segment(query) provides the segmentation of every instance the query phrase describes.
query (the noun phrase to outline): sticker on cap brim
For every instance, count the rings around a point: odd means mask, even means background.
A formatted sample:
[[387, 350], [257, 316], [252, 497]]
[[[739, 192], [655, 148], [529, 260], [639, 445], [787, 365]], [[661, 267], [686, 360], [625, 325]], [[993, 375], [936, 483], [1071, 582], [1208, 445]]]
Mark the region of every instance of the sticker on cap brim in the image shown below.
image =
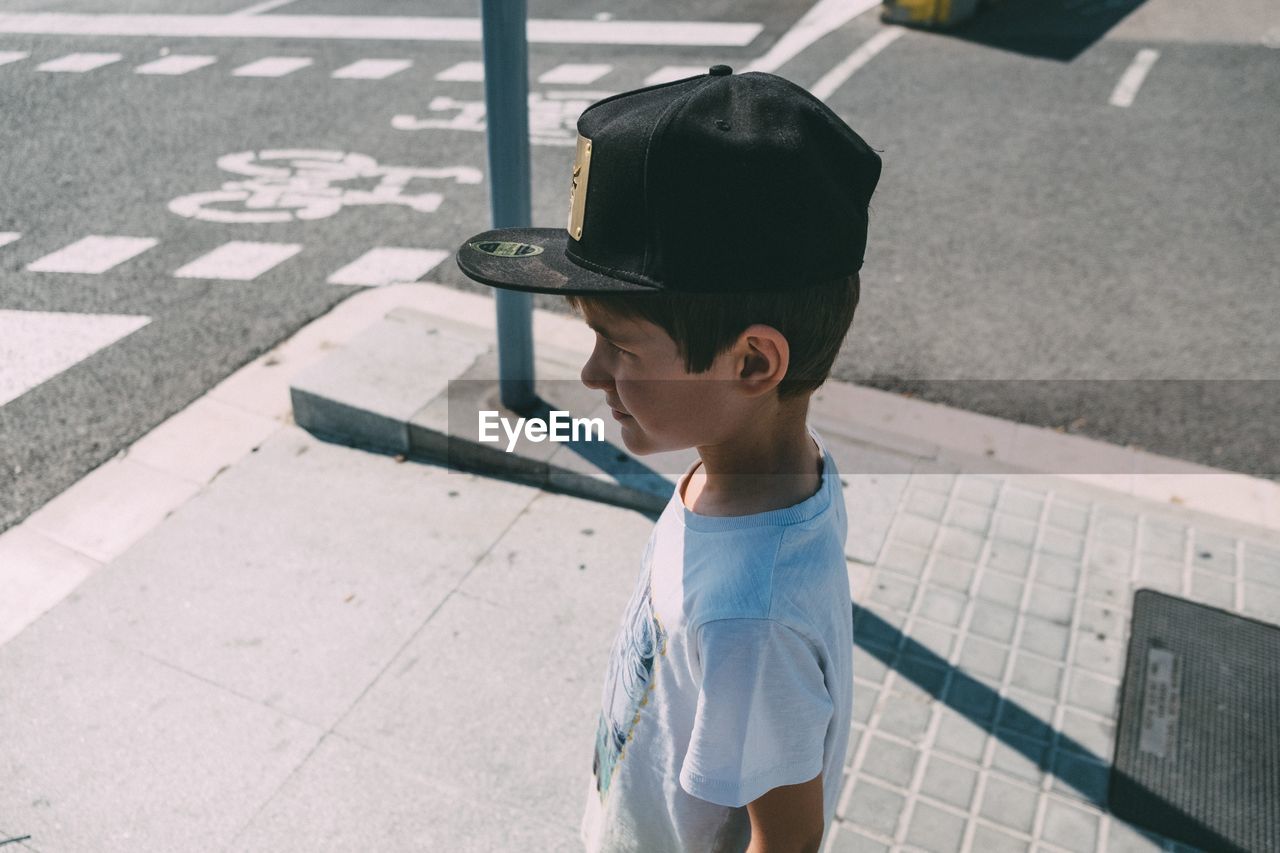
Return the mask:
[[543, 253], [543, 247], [527, 243], [504, 241], [483, 241], [469, 243], [470, 246], [478, 251], [495, 256], [504, 257], [527, 257]]

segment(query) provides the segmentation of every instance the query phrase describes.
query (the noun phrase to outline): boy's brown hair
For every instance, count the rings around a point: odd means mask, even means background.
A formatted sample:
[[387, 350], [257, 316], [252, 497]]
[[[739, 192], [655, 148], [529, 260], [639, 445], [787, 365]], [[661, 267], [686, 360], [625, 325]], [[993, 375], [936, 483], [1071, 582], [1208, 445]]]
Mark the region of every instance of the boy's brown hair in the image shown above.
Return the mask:
[[780, 402], [813, 393], [828, 377], [854, 315], [860, 296], [860, 278], [857, 272], [831, 282], [781, 291], [722, 294], [715, 293], [657, 292], [650, 294], [565, 295], [570, 307], [580, 312], [583, 302], [617, 318], [646, 320], [660, 327], [673, 339], [689, 373], [702, 373], [709, 369], [717, 355], [729, 349], [745, 329], [756, 322], [776, 328], [788, 341], [790, 354], [787, 372], [777, 389]]

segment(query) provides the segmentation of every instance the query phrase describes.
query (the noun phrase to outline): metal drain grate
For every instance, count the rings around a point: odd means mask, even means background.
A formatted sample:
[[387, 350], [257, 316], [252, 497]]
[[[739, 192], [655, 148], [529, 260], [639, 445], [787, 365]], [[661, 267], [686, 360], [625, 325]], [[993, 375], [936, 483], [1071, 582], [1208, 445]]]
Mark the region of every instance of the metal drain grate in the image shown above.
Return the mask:
[[1108, 802], [1114, 815], [1162, 835], [1212, 851], [1280, 851], [1280, 627], [1150, 590], [1136, 591]]

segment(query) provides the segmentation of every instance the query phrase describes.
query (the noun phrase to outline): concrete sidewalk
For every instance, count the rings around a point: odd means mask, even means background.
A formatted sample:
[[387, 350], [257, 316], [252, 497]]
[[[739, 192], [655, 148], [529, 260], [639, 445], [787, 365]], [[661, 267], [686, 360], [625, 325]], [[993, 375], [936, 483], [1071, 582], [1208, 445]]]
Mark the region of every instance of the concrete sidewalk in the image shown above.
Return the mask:
[[[492, 321], [484, 328], [483, 298], [420, 284], [365, 291], [246, 368], [0, 539], [0, 840], [30, 836], [6, 848], [45, 851], [575, 851], [606, 658], [652, 525], [640, 497], [597, 475], [567, 448], [522, 447], [525, 464], [497, 479], [404, 458], [429, 449], [447, 384], [492, 355]], [[845, 476], [851, 597], [858, 603], [855, 721], [839, 815], [826, 851], [1176, 850], [1175, 844], [1137, 831], [1106, 813], [1106, 785], [1133, 590], [1149, 586], [1274, 622], [1280, 621], [1280, 532], [1268, 524], [1274, 485], [1222, 473], [1171, 480], [1170, 463], [1134, 456], [1120, 472], [1071, 478], [1019, 472], [1016, 448], [1053, 443], [1052, 453], [1113, 452], [962, 413], [933, 414], [863, 389], [830, 382], [812, 415]], [[540, 376], [574, 378], [587, 339], [568, 320], [539, 313]], [[978, 681], [993, 699], [978, 710], [958, 687]], [[1154, 488], [1178, 490], [1180, 504], [1140, 495]], [[301, 420], [326, 426], [318, 436], [290, 422], [295, 401]], [[963, 459], [978, 459], [981, 473], [963, 473]], [[382, 452], [347, 445], [391, 441]], [[931, 421], [933, 439], [909, 425]], [[401, 346], [421, 348], [408, 362]]]

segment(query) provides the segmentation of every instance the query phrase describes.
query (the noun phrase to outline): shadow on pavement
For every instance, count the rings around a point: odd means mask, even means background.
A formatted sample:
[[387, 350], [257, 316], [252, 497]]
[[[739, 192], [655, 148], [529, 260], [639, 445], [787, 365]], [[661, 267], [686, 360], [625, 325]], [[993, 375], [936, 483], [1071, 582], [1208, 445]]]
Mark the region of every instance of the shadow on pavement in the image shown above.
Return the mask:
[[982, 9], [971, 19], [944, 33], [952, 37], [1018, 53], [1063, 61], [1071, 61], [1100, 39], [1123, 18], [1143, 4], [1144, 0], [1002, 0]]
[[[1035, 764], [1043, 772], [1051, 773], [1101, 811], [1108, 812], [1105, 775], [1110, 763], [1017, 704], [939, 656], [869, 610], [852, 603], [855, 644], [939, 701]], [[1197, 840], [1207, 849], [1229, 853], [1249, 853], [1147, 789], [1142, 802], [1162, 815], [1177, 815], [1181, 826], [1194, 833]]]

